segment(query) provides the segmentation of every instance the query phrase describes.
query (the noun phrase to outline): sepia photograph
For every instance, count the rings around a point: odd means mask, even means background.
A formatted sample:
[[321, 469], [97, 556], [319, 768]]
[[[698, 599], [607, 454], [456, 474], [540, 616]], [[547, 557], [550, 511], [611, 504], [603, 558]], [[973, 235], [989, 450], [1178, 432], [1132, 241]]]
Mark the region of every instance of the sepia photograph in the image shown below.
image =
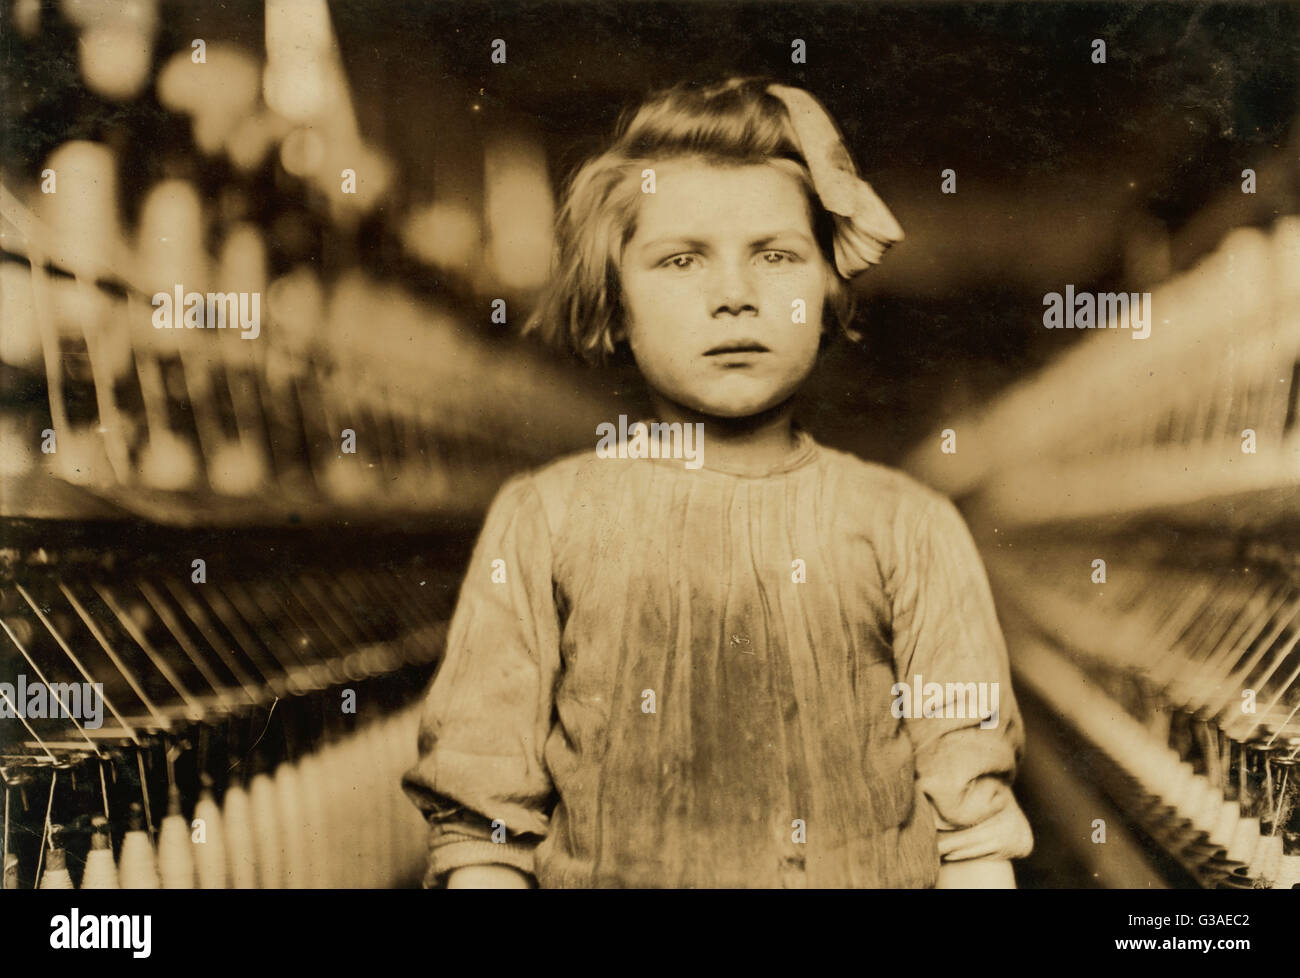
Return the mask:
[[[382, 910], [412, 924], [470, 899], [449, 889], [1058, 891], [1111, 960], [1140, 949], [1237, 956], [1287, 940], [1242, 890], [1300, 889], [1300, 3], [761, 0], [0, 0], [0, 783], [3, 790], [3, 889], [31, 890], [0, 905], [19, 951], [106, 950], [105, 960], [170, 959], [168, 914], [232, 912], [235, 896], [157, 891], [408, 890]], [[978, 917], [987, 898], [1033, 922], [1051, 900], [964, 894], [881, 908], [881, 915]]]

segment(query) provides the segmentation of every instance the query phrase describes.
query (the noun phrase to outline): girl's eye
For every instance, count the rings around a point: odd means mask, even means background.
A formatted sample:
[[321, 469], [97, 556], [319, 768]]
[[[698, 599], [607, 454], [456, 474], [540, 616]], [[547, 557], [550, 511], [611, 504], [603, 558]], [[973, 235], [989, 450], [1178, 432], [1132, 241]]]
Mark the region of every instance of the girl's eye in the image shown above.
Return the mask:
[[[778, 267], [782, 265], [798, 263], [800, 259], [797, 254], [785, 251], [769, 250], [760, 253], [760, 263], [773, 267]], [[682, 270], [687, 270], [699, 264], [699, 256], [692, 253], [683, 253], [666, 258], [660, 263], [660, 267]]]
[[683, 270], [690, 268], [695, 262], [696, 256], [692, 254], [680, 254], [671, 257], [662, 262], [660, 266]]

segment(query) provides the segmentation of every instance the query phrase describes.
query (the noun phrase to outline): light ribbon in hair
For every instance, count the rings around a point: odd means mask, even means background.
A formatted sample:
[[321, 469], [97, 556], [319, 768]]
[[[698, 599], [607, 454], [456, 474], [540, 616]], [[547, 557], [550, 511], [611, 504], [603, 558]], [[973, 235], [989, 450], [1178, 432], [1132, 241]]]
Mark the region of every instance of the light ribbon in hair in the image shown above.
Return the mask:
[[834, 247], [836, 266], [842, 277], [849, 278], [879, 262], [888, 248], [903, 239], [904, 232], [890, 211], [868, 183], [860, 178], [835, 123], [817, 99], [802, 89], [773, 84], [766, 89], [785, 104], [801, 152], [807, 164], [815, 191], [825, 208], [833, 214], [835, 224]]

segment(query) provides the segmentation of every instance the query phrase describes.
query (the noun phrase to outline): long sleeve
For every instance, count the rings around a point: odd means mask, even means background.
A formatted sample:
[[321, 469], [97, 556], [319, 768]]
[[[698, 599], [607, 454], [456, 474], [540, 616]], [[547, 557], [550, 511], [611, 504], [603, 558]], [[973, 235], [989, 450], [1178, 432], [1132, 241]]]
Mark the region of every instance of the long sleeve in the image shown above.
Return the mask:
[[[543, 505], [529, 476], [521, 474], [504, 484], [490, 507], [470, 562], [449, 628], [445, 655], [425, 698], [418, 741], [419, 762], [403, 776], [403, 789], [430, 822], [430, 862], [424, 885], [437, 886], [448, 871], [465, 866], [500, 862], [533, 874], [533, 851], [547, 832], [554, 790], [542, 756], [552, 721], [554, 683], [558, 666], [558, 621], [552, 593], [550, 536]], [[493, 820], [503, 822], [505, 841], [493, 841]]]
[[[1008, 656], [985, 571], [973, 539], [955, 506], [945, 497], [927, 494], [925, 503], [908, 519], [900, 520], [900, 553], [894, 591], [894, 640], [896, 679], [922, 693], [905, 722], [914, 747], [917, 784], [935, 811], [940, 850], [946, 860], [1022, 858], [1031, 852], [1032, 832], [1009, 787], [1023, 751], [1024, 731], [1011, 686]], [[986, 722], [981, 714], [986, 709], [995, 716]]]

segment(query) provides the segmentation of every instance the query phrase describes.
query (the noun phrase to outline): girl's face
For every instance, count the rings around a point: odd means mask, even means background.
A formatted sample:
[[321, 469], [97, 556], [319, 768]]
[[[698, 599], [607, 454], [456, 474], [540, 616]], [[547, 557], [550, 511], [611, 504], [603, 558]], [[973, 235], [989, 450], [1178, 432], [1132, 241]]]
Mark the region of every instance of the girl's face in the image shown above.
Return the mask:
[[625, 247], [620, 272], [626, 322], [616, 339], [627, 338], [639, 368], [653, 390], [677, 404], [715, 417], [744, 418], [777, 405], [792, 396], [814, 367], [822, 326], [821, 317], [830, 269], [815, 241], [808, 199], [797, 177], [769, 165], [716, 166], [699, 160], [677, 159], [655, 165], [655, 194], [642, 194], [635, 234]]

